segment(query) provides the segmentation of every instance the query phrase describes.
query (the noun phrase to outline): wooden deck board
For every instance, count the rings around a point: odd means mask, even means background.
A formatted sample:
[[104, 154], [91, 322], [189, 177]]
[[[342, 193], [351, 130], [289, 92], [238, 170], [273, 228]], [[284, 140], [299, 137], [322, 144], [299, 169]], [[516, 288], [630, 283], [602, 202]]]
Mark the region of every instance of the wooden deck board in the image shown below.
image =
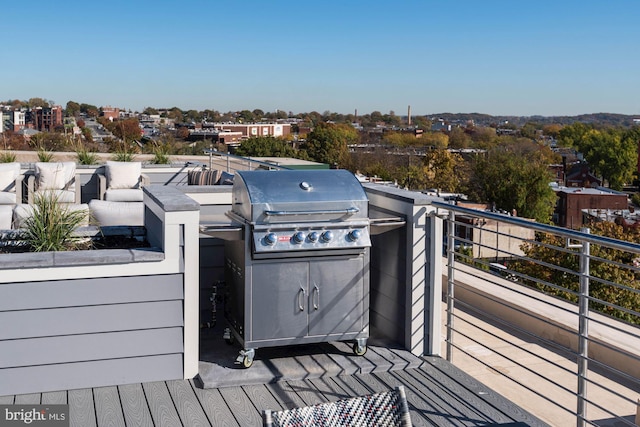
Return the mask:
[[36, 393], [34, 394], [27, 394], [19, 395], [15, 397], [15, 404], [40, 404], [41, 402], [41, 395], [40, 393]]
[[[371, 373], [359, 373], [351, 375], [325, 376], [272, 383], [205, 389], [199, 388], [193, 380], [159, 382], [15, 396], [0, 396], [0, 404], [29, 403], [70, 403], [70, 427], [108, 426], [182, 426], [261, 427], [263, 409], [278, 410], [310, 405], [351, 397], [387, 391], [398, 385], [403, 385], [406, 391], [413, 425], [417, 427], [438, 426], [442, 427], [480, 425], [547, 426], [511, 402], [498, 395], [442, 359], [425, 357], [419, 368], [412, 361], [403, 369], [378, 370], [379, 366]], [[403, 355], [391, 352], [380, 351], [373, 359], [387, 363], [391, 358], [395, 364], [403, 364]], [[353, 358], [344, 361], [353, 366]], [[347, 366], [343, 372], [353, 368]]]
[[50, 392], [42, 393], [41, 398], [41, 404], [67, 404], [67, 391], [58, 391], [56, 392]]
[[79, 389], [75, 390], [69, 390], [68, 395], [69, 413], [70, 425], [76, 426], [93, 427], [97, 426], [97, 423], [95, 413], [95, 404], [92, 389]]
[[199, 401], [189, 383], [185, 381], [173, 380], [175, 381], [167, 381], [167, 386], [178, 413], [182, 421], [183, 425], [198, 427], [207, 426], [211, 425], [205, 414]]
[[223, 398], [230, 410], [241, 426], [260, 426], [262, 422], [262, 418], [253, 404], [243, 390], [242, 387], [228, 387], [219, 389]]
[[188, 381], [194, 391], [210, 422], [213, 426], [228, 427], [239, 427], [238, 423], [223, 399], [218, 389], [203, 389], [196, 387], [193, 381]]
[[120, 398], [117, 387], [112, 386], [108, 387], [94, 388], [95, 410], [97, 423], [99, 427], [126, 427], [122, 407], [120, 402]]
[[153, 423], [151, 415], [141, 383], [118, 386], [123, 413], [127, 427], [128, 426], [153, 427]]
[[144, 383], [143, 387], [153, 421], [155, 426], [180, 426], [182, 423], [172, 400], [165, 382], [152, 382], [150, 383]]

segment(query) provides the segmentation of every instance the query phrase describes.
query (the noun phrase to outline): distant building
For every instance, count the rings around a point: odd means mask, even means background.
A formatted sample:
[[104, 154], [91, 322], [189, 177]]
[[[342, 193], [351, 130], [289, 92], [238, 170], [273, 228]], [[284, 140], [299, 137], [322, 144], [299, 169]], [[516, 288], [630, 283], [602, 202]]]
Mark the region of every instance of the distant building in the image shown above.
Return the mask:
[[120, 118], [120, 112], [119, 108], [108, 106], [104, 107], [100, 107], [100, 116], [104, 117], [112, 121]]
[[237, 132], [241, 132], [241, 139], [245, 139], [253, 137], [263, 137], [267, 136], [276, 137], [285, 137], [291, 133], [291, 125], [284, 123], [256, 123], [244, 124], [208, 123], [202, 123], [202, 129], [213, 128], [220, 131]]
[[624, 193], [619, 192], [603, 188], [584, 188], [552, 186], [558, 197], [556, 208], [554, 215], [554, 222], [559, 226], [574, 229], [578, 229], [583, 226], [583, 210], [605, 210], [609, 209], [617, 211], [627, 209], [628, 205], [628, 196]]
[[432, 132], [433, 131], [443, 131], [450, 132], [452, 129], [452, 125], [448, 123], [441, 119], [439, 119], [439, 120], [433, 123], [431, 127]]
[[26, 127], [26, 112], [17, 110], [11, 112], [9, 123], [9, 128], [15, 132], [22, 130]]
[[565, 186], [570, 187], [577, 187], [596, 188], [601, 186], [602, 181], [590, 172], [588, 164], [584, 163], [579, 163], [570, 167], [566, 173], [565, 180]]
[[30, 110], [27, 115], [26, 121], [32, 123], [34, 128], [39, 131], [52, 131], [57, 127], [63, 126], [63, 110], [61, 106], [57, 105], [52, 107], [38, 107]]

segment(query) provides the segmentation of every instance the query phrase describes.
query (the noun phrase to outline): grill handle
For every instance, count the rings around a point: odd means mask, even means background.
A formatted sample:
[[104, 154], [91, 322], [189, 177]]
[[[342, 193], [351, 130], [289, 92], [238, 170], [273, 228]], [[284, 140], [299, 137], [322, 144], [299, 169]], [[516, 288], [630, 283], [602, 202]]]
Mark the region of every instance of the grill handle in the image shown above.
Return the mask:
[[[304, 311], [304, 302], [306, 293], [305, 289], [301, 287], [298, 293], [298, 307], [300, 311]], [[302, 296], [302, 301], [301, 299]]]
[[352, 215], [357, 213], [361, 210], [356, 207], [351, 207], [346, 209], [328, 210], [302, 211], [278, 211], [268, 210], [264, 211], [265, 215], [270, 216], [282, 216], [305, 215], [318, 215], [341, 214], [347, 214]]
[[313, 304], [313, 308], [316, 310], [318, 310], [319, 306], [319, 289], [317, 285], [314, 285], [314, 291], [313, 289], [314, 297], [312, 298]]

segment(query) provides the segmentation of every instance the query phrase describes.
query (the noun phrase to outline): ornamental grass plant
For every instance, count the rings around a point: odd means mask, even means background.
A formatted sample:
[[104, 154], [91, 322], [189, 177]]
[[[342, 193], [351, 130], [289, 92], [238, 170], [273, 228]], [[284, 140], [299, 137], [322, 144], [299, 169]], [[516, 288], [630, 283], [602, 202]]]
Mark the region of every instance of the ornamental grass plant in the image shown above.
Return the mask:
[[25, 221], [23, 226], [25, 231], [25, 242], [34, 252], [57, 251], [86, 249], [87, 244], [92, 244], [85, 239], [74, 235], [74, 231], [87, 221], [87, 212], [82, 210], [72, 210], [66, 203], [61, 203], [55, 194], [48, 192], [35, 195], [33, 206], [33, 212]]

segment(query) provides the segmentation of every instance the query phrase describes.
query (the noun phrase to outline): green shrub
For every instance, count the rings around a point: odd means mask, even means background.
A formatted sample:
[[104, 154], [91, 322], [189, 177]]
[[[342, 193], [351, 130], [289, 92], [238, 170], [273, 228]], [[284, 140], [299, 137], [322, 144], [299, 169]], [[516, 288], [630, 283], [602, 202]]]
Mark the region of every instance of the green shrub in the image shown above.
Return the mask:
[[133, 161], [135, 157], [133, 153], [126, 151], [116, 151], [113, 155], [113, 160], [116, 161], [125, 162], [129, 162]]
[[0, 163], [11, 163], [16, 162], [17, 158], [16, 154], [12, 152], [8, 151], [5, 151], [0, 153]]
[[74, 230], [86, 221], [87, 212], [80, 210], [70, 210], [66, 204], [60, 203], [58, 197], [51, 193], [35, 194], [32, 215], [26, 219], [23, 226], [25, 230], [25, 241], [30, 248], [36, 252], [71, 250], [77, 249], [85, 240], [73, 235]]
[[51, 162], [53, 159], [53, 153], [45, 150], [46, 149], [40, 148], [39, 148], [37, 152], [37, 156], [39, 161], [42, 162]]
[[164, 146], [160, 146], [154, 149], [154, 157], [152, 161], [150, 161], [154, 164], [170, 164], [170, 159], [168, 155], [168, 150]]
[[98, 162], [98, 157], [97, 153], [90, 152], [83, 148], [77, 148], [76, 152], [78, 163], [82, 165], [96, 165]]

